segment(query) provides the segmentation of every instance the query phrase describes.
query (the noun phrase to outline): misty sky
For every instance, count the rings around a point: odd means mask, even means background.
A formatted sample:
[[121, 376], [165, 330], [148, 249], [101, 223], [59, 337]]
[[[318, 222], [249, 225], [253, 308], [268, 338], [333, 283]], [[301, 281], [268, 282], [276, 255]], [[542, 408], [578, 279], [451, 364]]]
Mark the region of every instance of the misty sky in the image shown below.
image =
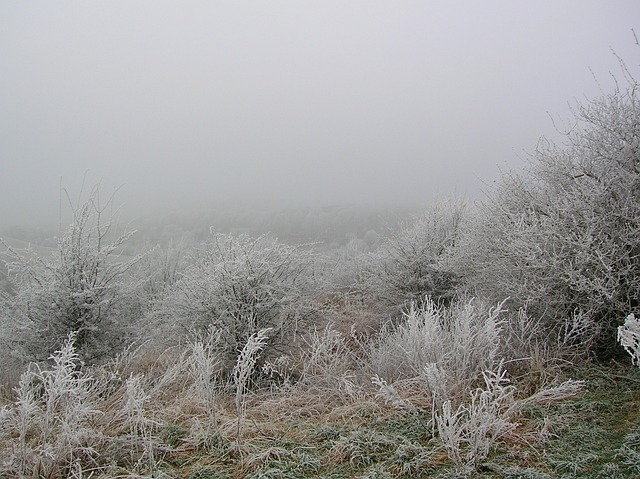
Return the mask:
[[86, 173], [87, 188], [99, 181], [105, 194], [121, 186], [115, 200], [134, 215], [210, 205], [221, 200], [281, 204], [425, 202], [453, 193], [473, 199], [506, 168], [522, 166], [524, 152], [533, 150], [540, 135], [557, 136], [547, 112], [566, 119], [572, 99], [596, 96], [598, 89], [590, 68], [606, 89], [618, 65], [610, 46], [635, 69], [640, 57], [631, 29], [640, 33], [640, 2], [636, 0], [436, 1], [299, 1], [19, 1], [1, 0], [0, 5], [0, 225], [33, 224], [44, 219], [57, 220], [60, 179], [76, 195]]

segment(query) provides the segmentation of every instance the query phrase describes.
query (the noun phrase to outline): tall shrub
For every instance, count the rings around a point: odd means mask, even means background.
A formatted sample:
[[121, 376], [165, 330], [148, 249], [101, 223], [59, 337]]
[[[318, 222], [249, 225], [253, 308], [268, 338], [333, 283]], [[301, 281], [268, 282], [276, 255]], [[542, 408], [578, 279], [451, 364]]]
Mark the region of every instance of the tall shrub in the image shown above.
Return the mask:
[[640, 106], [638, 99], [638, 83], [625, 71], [625, 82], [610, 93], [578, 105], [575, 109], [575, 126], [566, 136], [566, 144], [558, 145], [543, 140], [532, 156], [529, 168], [523, 172], [505, 175], [480, 210], [478, 224], [462, 249], [466, 262], [462, 272], [468, 282], [484, 294], [498, 298], [509, 297], [516, 307], [526, 306], [530, 314], [543, 318], [549, 327], [562, 335], [569, 317], [580, 318], [582, 332], [573, 342], [588, 342], [608, 351], [615, 343], [614, 327], [630, 312], [638, 312], [640, 284]]
[[71, 332], [75, 332], [75, 347], [83, 360], [93, 360], [126, 345], [126, 338], [135, 333], [135, 322], [139, 315], [134, 289], [127, 275], [140, 256], [124, 258], [121, 254], [121, 248], [134, 233], [118, 235], [112, 231], [113, 224], [104, 217], [111, 200], [105, 206], [101, 206], [97, 187], [85, 203], [73, 211], [73, 221], [58, 241], [57, 250], [50, 257], [41, 257], [30, 251], [9, 250], [12, 257], [9, 267], [16, 291], [14, 295], [4, 294], [0, 303], [3, 326], [11, 348], [28, 360], [45, 360]]

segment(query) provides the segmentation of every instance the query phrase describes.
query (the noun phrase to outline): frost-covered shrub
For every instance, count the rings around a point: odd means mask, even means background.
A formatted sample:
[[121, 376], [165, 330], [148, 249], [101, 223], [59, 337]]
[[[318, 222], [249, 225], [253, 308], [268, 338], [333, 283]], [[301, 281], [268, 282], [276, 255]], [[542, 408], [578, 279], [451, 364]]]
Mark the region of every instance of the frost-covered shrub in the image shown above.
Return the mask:
[[112, 231], [113, 225], [103, 217], [112, 200], [105, 206], [100, 205], [98, 190], [94, 189], [87, 201], [73, 212], [73, 220], [67, 231], [58, 240], [57, 251], [49, 257], [41, 257], [30, 251], [20, 251], [8, 248], [12, 258], [9, 267], [15, 286], [15, 295], [2, 295], [0, 303], [0, 316], [11, 348], [27, 360], [44, 360], [62, 343], [70, 332], [75, 332], [75, 347], [84, 360], [91, 360], [111, 354], [127, 345], [129, 338], [136, 334], [137, 322], [140, 317], [140, 305], [136, 293], [136, 285], [130, 281], [129, 273], [141, 256], [125, 258], [121, 256], [122, 247], [133, 233], [118, 235]]
[[485, 370], [492, 369], [499, 359], [500, 347], [500, 339], [503, 323], [501, 303], [492, 308], [475, 301], [457, 303], [449, 307], [438, 306], [431, 300], [427, 299], [418, 307], [412, 307], [397, 326], [384, 329], [380, 334], [380, 338], [372, 347], [370, 354], [370, 363], [372, 372], [390, 381], [420, 377], [427, 381], [432, 393], [447, 397], [469, 389]]
[[162, 297], [178, 280], [186, 267], [187, 254], [185, 245], [181, 243], [172, 243], [167, 246], [162, 246], [158, 245], [146, 253], [134, 270], [134, 276], [139, 281], [141, 294], [147, 307], [151, 307], [155, 302], [159, 301]]
[[440, 438], [451, 460], [458, 465], [472, 465], [477, 467], [481, 461], [485, 459], [494, 443], [513, 431], [517, 425], [513, 420], [513, 407], [516, 401], [516, 387], [510, 384], [503, 369], [498, 369], [497, 372], [489, 371], [483, 373], [485, 387], [476, 389], [471, 392], [469, 402], [460, 404], [455, 411], [452, 405], [452, 401], [448, 400], [443, 403], [440, 411], [436, 411], [435, 418]]
[[496, 298], [510, 297], [514, 309], [525, 306], [531, 316], [543, 318], [550, 330], [560, 336], [567, 317], [583, 318], [582, 325], [590, 323], [594, 328], [583, 328], [582, 335], [573, 339], [574, 344], [591, 343], [598, 338], [600, 348], [611, 349], [617, 320], [630, 312], [638, 312], [640, 284], [640, 131], [640, 107], [637, 81], [625, 77], [626, 87], [622, 85], [612, 93], [578, 105], [575, 111], [575, 125], [566, 136], [566, 145], [558, 145], [542, 140], [531, 158], [530, 166], [525, 172], [504, 175], [497, 187], [480, 209], [476, 225], [458, 251], [461, 267], [458, 271], [480, 295]]
[[298, 325], [313, 314], [312, 295], [315, 285], [312, 256], [301, 247], [288, 246], [266, 236], [256, 238], [223, 234], [213, 234], [210, 240], [197, 252], [190, 265], [165, 297], [155, 313], [168, 326], [174, 325], [184, 332], [193, 330], [203, 332], [212, 328], [220, 333], [221, 346], [233, 360], [253, 334], [263, 329], [271, 328], [271, 345], [296, 332]]
[[397, 307], [413, 301], [418, 301], [428, 295], [440, 302], [449, 303], [454, 295], [459, 279], [447, 265], [447, 258], [459, 239], [465, 209], [462, 203], [452, 201], [435, 205], [414, 221], [393, 232], [369, 258], [368, 265], [363, 267], [356, 287], [369, 297], [381, 302], [386, 306]]

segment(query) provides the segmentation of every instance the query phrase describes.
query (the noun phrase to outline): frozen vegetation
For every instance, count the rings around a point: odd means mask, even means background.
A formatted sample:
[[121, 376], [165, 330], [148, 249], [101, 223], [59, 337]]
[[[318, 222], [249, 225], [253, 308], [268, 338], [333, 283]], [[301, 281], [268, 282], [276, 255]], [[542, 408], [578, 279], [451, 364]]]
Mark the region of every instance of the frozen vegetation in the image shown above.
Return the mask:
[[640, 112], [638, 84], [624, 68], [616, 90], [575, 106], [575, 124], [561, 146], [542, 140], [525, 171], [505, 174], [483, 202], [473, 206], [457, 200], [445, 201], [383, 233], [365, 221], [358, 234], [341, 244], [311, 244], [314, 235], [289, 230], [289, 243], [268, 235], [215, 231], [146, 248], [132, 248], [133, 232], [119, 232], [109, 214], [112, 199], [101, 204], [98, 189], [74, 209], [73, 221], [48, 254], [4, 242], [7, 268], [0, 305], [3, 387], [0, 414], [0, 476], [21, 478], [184, 477], [195, 479], [230, 477], [275, 478], [326, 477], [568, 477], [619, 478], [640, 476], [639, 374], [636, 367], [640, 352]]

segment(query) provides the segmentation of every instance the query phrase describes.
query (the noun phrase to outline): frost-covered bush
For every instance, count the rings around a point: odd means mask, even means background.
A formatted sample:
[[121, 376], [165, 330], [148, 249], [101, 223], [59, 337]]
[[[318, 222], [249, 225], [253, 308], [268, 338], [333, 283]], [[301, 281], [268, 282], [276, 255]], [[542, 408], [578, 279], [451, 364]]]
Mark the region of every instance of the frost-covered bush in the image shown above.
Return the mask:
[[187, 249], [185, 245], [181, 243], [172, 243], [166, 246], [157, 245], [144, 255], [134, 269], [134, 276], [140, 284], [140, 293], [145, 304], [150, 309], [154, 303], [160, 300], [165, 293], [177, 282], [186, 267], [187, 257], [186, 253]]
[[510, 297], [514, 310], [525, 305], [530, 315], [544, 319], [547, 326], [561, 336], [567, 317], [581, 318], [582, 325], [591, 324], [593, 328], [583, 328], [581, 336], [572, 338], [578, 344], [599, 342], [598, 348], [612, 349], [617, 320], [630, 312], [638, 312], [640, 284], [640, 142], [640, 107], [637, 82], [627, 74], [624, 83], [611, 93], [578, 105], [575, 111], [575, 126], [567, 133], [564, 146], [542, 140], [531, 158], [530, 167], [524, 172], [505, 175], [480, 210], [475, 227], [458, 250], [462, 266], [458, 271], [480, 295], [496, 298]]
[[483, 372], [484, 387], [473, 390], [470, 395], [470, 401], [460, 404], [454, 411], [452, 401], [448, 400], [443, 403], [440, 411], [435, 411], [435, 418], [440, 438], [451, 460], [458, 465], [472, 465], [476, 467], [488, 456], [490, 449], [496, 442], [512, 432], [518, 426], [513, 420], [517, 389], [509, 382], [503, 369], [499, 368], [496, 372], [491, 371]]
[[362, 268], [357, 286], [365, 295], [388, 306], [397, 307], [413, 301], [418, 301], [427, 295], [441, 302], [449, 303], [454, 295], [459, 279], [446, 264], [448, 256], [460, 237], [465, 208], [462, 203], [453, 201], [438, 204], [425, 211], [422, 216], [391, 234], [374, 253], [370, 254], [368, 265]]
[[582, 382], [569, 380], [557, 385], [546, 385], [523, 397], [516, 385], [510, 382], [505, 365], [503, 334], [508, 321], [501, 303], [492, 309], [473, 302], [455, 303], [451, 308], [439, 307], [428, 300], [422, 307], [411, 310], [394, 330], [382, 332], [380, 341], [371, 352], [372, 382], [378, 391], [376, 396], [392, 407], [412, 411], [423, 409], [430, 410], [432, 434], [437, 432], [449, 457], [457, 466], [474, 469], [484, 460], [495, 445], [509, 436], [517, 426], [516, 420], [526, 406], [558, 401], [575, 395], [583, 386]]
[[193, 330], [203, 332], [210, 328], [219, 332], [222, 347], [233, 360], [252, 335], [263, 329], [271, 328], [270, 340], [272, 345], [295, 332], [299, 324], [313, 314], [312, 295], [315, 285], [312, 255], [300, 247], [288, 246], [266, 236], [256, 238], [226, 234], [213, 234], [210, 240], [198, 250], [190, 265], [163, 300], [155, 313], [168, 326], [174, 325], [184, 332]]
[[30, 251], [9, 250], [12, 257], [9, 268], [15, 287], [15, 295], [3, 294], [0, 303], [0, 315], [9, 346], [25, 360], [44, 360], [62, 343], [70, 332], [75, 332], [75, 346], [83, 360], [92, 360], [111, 354], [127, 345], [129, 338], [136, 334], [137, 320], [141, 317], [135, 284], [130, 281], [129, 273], [141, 256], [123, 258], [121, 252], [123, 246], [133, 233], [116, 234], [112, 223], [104, 218], [105, 210], [111, 206], [111, 199], [105, 207], [100, 205], [98, 190], [94, 189], [85, 203], [74, 211], [71, 225], [58, 241], [57, 251], [49, 257], [41, 257]]
[[397, 326], [384, 329], [380, 334], [380, 338], [372, 347], [370, 354], [370, 365], [373, 373], [391, 381], [420, 377], [427, 381], [432, 392], [445, 398], [467, 390], [480, 378], [483, 371], [493, 368], [500, 358], [501, 335], [504, 318], [501, 304], [491, 308], [479, 302], [469, 301], [454, 304], [450, 307], [439, 306], [427, 298], [420, 307], [412, 307]]

